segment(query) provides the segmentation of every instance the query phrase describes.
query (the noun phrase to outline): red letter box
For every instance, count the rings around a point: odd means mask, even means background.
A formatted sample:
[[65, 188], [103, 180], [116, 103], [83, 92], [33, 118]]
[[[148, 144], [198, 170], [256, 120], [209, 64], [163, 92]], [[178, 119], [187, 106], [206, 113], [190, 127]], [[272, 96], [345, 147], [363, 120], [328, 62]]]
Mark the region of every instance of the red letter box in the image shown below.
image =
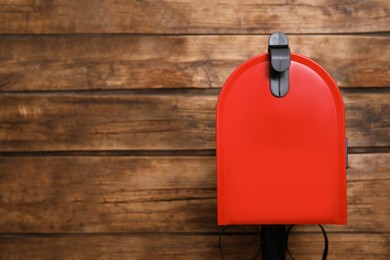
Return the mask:
[[[217, 106], [216, 132], [217, 146], [217, 183], [218, 225], [243, 224], [346, 224], [347, 219], [346, 200], [346, 145], [343, 101], [337, 85], [325, 70], [313, 61], [301, 55], [288, 51], [290, 62], [285, 78], [273, 77], [273, 69], [270, 65], [270, 54], [262, 54], [247, 61], [237, 68], [226, 81], [220, 94]], [[281, 87], [277, 84], [287, 84], [287, 88]], [[276, 56], [279, 50], [275, 49]]]

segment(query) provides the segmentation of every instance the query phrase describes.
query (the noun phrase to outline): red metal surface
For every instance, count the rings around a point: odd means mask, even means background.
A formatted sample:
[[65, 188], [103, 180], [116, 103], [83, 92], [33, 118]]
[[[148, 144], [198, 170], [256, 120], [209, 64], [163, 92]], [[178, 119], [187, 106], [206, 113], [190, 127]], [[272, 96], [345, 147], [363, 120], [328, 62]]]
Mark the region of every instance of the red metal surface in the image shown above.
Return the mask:
[[347, 219], [346, 198], [346, 159], [344, 109], [342, 98], [337, 86], [327, 72], [312, 60], [297, 54], [291, 54], [290, 85], [288, 94], [282, 98], [277, 98], [272, 95], [269, 88], [269, 68], [268, 53], [250, 59], [235, 70], [227, 80], [220, 94], [217, 107], [217, 157], [218, 225], [240, 224], [346, 224]]

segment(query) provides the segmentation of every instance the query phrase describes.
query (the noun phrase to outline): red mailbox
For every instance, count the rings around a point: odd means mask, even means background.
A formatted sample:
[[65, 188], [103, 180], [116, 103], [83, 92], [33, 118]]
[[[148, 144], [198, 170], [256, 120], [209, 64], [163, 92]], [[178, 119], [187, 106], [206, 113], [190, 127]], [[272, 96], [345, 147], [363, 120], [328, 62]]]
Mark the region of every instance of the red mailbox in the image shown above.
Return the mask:
[[323, 68], [313, 61], [301, 55], [290, 52], [281, 36], [277, 35], [275, 39], [270, 38], [270, 54], [262, 54], [247, 61], [237, 68], [228, 78], [221, 91], [217, 106], [216, 132], [217, 146], [217, 189], [218, 225], [243, 224], [347, 224], [346, 183], [346, 143], [343, 100], [335, 82]]

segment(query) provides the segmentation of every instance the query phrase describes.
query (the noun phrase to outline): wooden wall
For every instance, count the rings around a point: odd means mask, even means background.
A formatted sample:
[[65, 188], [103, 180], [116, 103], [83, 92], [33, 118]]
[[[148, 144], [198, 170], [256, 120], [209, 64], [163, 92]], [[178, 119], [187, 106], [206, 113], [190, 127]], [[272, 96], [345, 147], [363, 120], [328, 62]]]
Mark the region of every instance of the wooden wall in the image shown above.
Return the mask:
[[[219, 259], [216, 219], [215, 146], [215, 109], [218, 93], [224, 81], [236, 66], [255, 55], [267, 51], [267, 38], [270, 33], [279, 30], [289, 35], [291, 49], [315, 60], [327, 69], [341, 87], [346, 109], [346, 120], [350, 149], [348, 176], [348, 204], [349, 224], [345, 226], [326, 226], [330, 239], [330, 259], [390, 259], [390, 37], [390, 2], [386, 0], [353, 1], [349, 0], [198, 1], [56, 0], [0, 0], [0, 259]], [[312, 226], [295, 228], [290, 240], [291, 250], [297, 259], [320, 259], [323, 243], [319, 228]], [[222, 240], [227, 259], [249, 259], [257, 250], [258, 238], [250, 228], [237, 228]]]

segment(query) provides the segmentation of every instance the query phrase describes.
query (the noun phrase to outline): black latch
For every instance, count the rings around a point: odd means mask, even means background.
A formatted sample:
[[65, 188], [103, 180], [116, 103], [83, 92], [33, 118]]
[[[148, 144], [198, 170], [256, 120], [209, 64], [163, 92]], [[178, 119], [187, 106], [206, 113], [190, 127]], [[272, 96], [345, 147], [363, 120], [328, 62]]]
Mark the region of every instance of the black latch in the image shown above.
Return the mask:
[[288, 38], [284, 33], [280, 32], [276, 32], [270, 35], [269, 42], [269, 47], [268, 51], [270, 56], [270, 89], [272, 94], [276, 97], [282, 97], [286, 95], [289, 89], [289, 69], [291, 62], [290, 54], [290, 50], [288, 44]]

